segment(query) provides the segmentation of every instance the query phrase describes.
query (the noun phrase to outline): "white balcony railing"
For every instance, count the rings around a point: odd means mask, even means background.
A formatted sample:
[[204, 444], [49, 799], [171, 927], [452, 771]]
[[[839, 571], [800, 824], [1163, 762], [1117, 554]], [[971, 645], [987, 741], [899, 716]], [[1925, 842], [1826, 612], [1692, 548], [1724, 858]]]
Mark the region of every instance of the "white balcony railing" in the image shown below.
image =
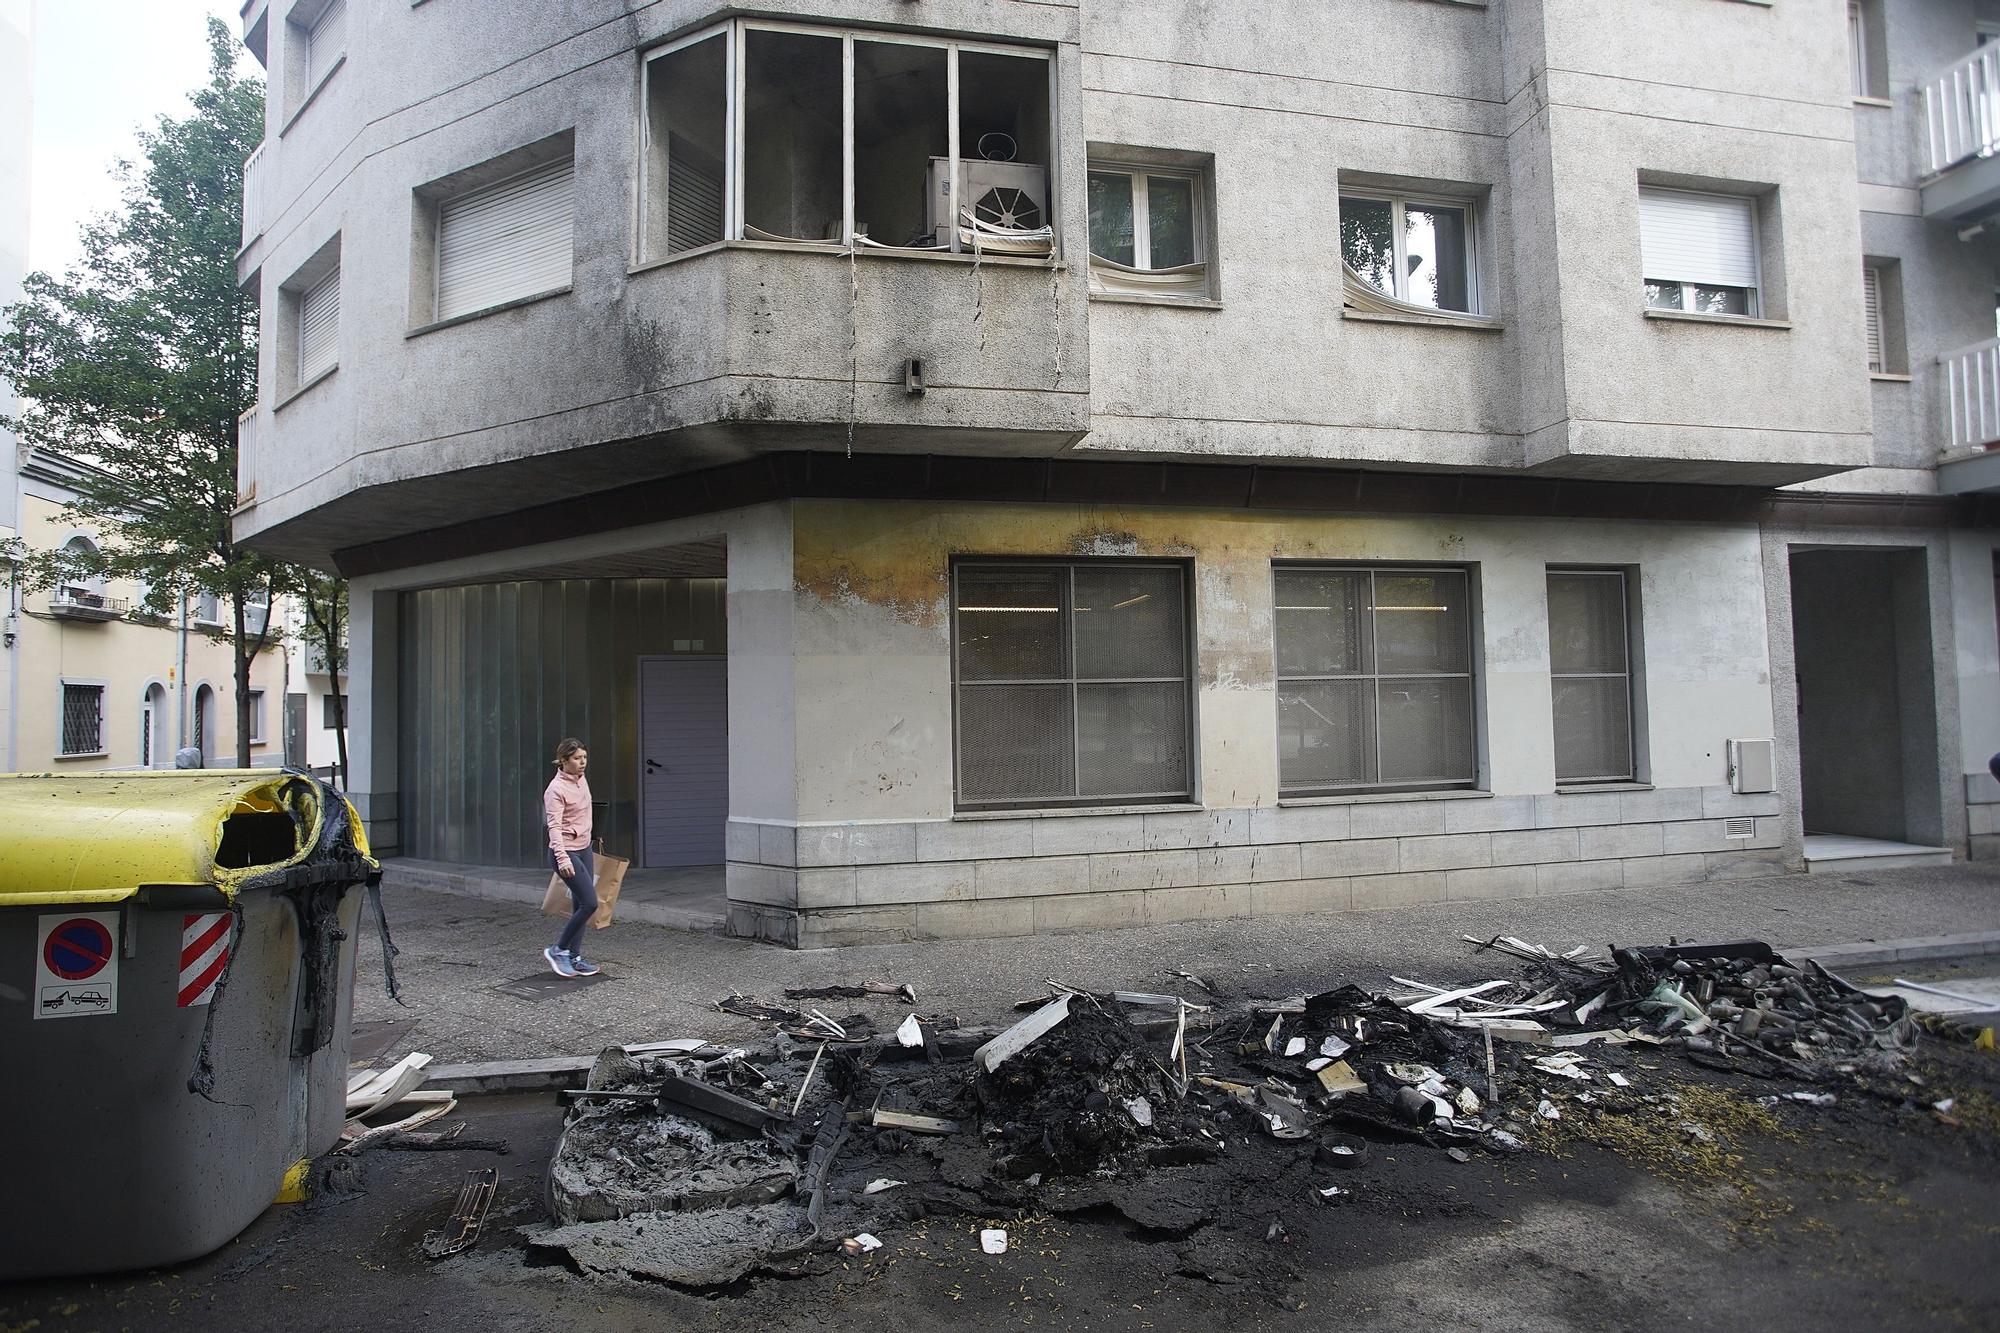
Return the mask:
[[1981, 47], [1932, 78], [1923, 88], [1923, 97], [1929, 174], [1936, 174], [1970, 158], [1990, 156], [2000, 144], [2000, 42]]
[[1951, 451], [1983, 447], [2000, 439], [2000, 337], [1941, 355]]
[[236, 503], [238, 507], [246, 506], [256, 499], [257, 448], [259, 440], [259, 404], [254, 404], [239, 416], [237, 425], [236, 486]]
[[257, 146], [245, 161], [243, 175], [243, 200], [241, 246], [247, 247], [263, 232], [263, 218], [265, 170], [269, 160], [266, 150], [268, 144], [268, 139]]

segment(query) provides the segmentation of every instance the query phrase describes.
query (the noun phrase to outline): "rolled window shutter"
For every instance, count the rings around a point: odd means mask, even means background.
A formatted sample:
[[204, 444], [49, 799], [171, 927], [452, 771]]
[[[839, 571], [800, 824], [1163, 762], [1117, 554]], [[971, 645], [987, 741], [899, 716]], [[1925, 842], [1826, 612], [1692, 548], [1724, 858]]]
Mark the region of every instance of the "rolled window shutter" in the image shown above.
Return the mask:
[[1640, 195], [1643, 278], [1650, 281], [1669, 281], [1754, 289], [1760, 283], [1752, 200], [1746, 197], [1710, 195], [1642, 188]]
[[301, 295], [299, 305], [298, 359], [299, 365], [298, 382], [303, 385], [337, 364], [339, 313], [339, 268]]
[[319, 82], [344, 53], [347, 21], [347, 0], [333, 0], [309, 29], [307, 40], [306, 85], [308, 91]]
[[484, 188], [446, 201], [439, 208], [436, 318], [445, 319], [566, 286], [571, 280], [574, 224], [574, 159], [564, 157]]
[[1864, 297], [1868, 369], [1878, 374], [1884, 370], [1880, 292], [1880, 270], [1868, 264], [1864, 269]]

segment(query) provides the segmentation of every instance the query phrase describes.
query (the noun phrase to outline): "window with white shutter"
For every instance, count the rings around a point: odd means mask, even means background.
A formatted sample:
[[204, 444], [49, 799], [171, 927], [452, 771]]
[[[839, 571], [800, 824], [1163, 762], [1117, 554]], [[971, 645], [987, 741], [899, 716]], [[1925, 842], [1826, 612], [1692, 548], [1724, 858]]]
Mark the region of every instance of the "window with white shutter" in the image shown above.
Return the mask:
[[1881, 274], [1878, 265], [1868, 264], [1863, 268], [1867, 358], [1868, 369], [1873, 373], [1881, 373], [1885, 370], [1882, 330]]
[[435, 318], [441, 320], [566, 287], [571, 282], [574, 222], [574, 159], [567, 157], [532, 168], [494, 184], [442, 201], [438, 210]]
[[297, 384], [302, 387], [338, 364], [339, 292], [340, 269], [336, 266], [331, 273], [300, 295], [298, 305], [298, 355]]
[[348, 0], [332, 0], [308, 28], [306, 36], [305, 87], [309, 91], [327, 76], [345, 53]]
[[1646, 304], [1651, 308], [1723, 315], [1758, 315], [1760, 278], [1756, 205], [1753, 198], [1644, 187], [1639, 191], [1642, 265]]

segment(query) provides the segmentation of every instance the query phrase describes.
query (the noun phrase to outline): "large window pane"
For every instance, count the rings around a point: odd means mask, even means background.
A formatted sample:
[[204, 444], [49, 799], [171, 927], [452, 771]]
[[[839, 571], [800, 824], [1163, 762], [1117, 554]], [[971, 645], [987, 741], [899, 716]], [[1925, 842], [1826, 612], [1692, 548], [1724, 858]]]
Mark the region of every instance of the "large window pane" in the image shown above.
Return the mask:
[[1144, 562], [1090, 561], [1058, 564], [965, 563], [955, 568], [953, 629], [958, 668], [959, 804], [984, 805], [1184, 798], [1190, 793], [1189, 676], [1185, 572], [1178, 566]]
[[1632, 776], [1630, 693], [1627, 677], [1557, 678], [1553, 683], [1555, 755], [1557, 778], [1564, 781], [1621, 780]]
[[1079, 795], [1086, 797], [1152, 797], [1183, 793], [1187, 788], [1187, 718], [1184, 686], [1176, 684], [1079, 684], [1077, 691], [1077, 751]]
[[1558, 781], [1623, 780], [1635, 775], [1632, 735], [1632, 701], [1627, 578], [1623, 571], [1551, 571], [1547, 575], [1553, 715], [1553, 744]]
[[945, 48], [896, 42], [856, 41], [854, 47], [855, 220], [857, 228], [878, 244], [931, 246], [949, 239], [948, 220], [934, 235], [930, 218], [928, 187], [932, 159], [945, 159], [949, 151], [947, 52]]
[[1376, 598], [1374, 624], [1377, 641], [1377, 670], [1384, 674], [1408, 672], [1462, 673], [1468, 670], [1467, 580], [1462, 573], [1387, 571], [1375, 575]]
[[1370, 784], [1376, 780], [1372, 681], [1361, 680], [1280, 684], [1278, 709], [1281, 779], [1286, 786], [1304, 788]]
[[[1046, 181], [1050, 140], [1047, 60], [985, 51], [962, 51], [958, 59], [960, 152], [968, 167], [959, 207], [989, 225], [1029, 229], [1052, 225]], [[980, 163], [1013, 163], [1013, 170], [981, 171]]]
[[1079, 679], [1121, 679], [1177, 677], [1183, 674], [1186, 652], [1181, 575], [1176, 568], [1114, 565], [1081, 565], [1075, 570], [1074, 601], [1076, 674]]
[[1615, 573], [1554, 572], [1548, 574], [1549, 623], [1551, 643], [1551, 671], [1557, 674], [1596, 673], [1623, 673], [1627, 668], [1626, 617], [1623, 575]]
[[1276, 578], [1276, 607], [1278, 666], [1280, 676], [1351, 675], [1369, 672], [1373, 653], [1368, 610], [1369, 573], [1361, 571], [1280, 570]]
[[960, 690], [960, 800], [967, 802], [1008, 802], [1067, 799], [1075, 794], [1074, 739], [1070, 685], [968, 686]]
[[841, 240], [843, 205], [842, 128], [842, 42], [838, 37], [752, 29], [747, 30], [744, 83], [744, 223], [767, 236], [810, 241]]
[[1418, 304], [1451, 311], [1470, 311], [1467, 257], [1467, 209], [1411, 202], [1404, 210], [1404, 240], [1408, 271], [1406, 300]]
[[1343, 196], [1338, 204], [1343, 258], [1361, 277], [1386, 295], [1397, 296], [1394, 268], [1395, 245], [1391, 203], [1384, 201]]
[[1275, 625], [1281, 791], [1297, 793], [1340, 789], [1470, 785], [1476, 775], [1468, 574], [1455, 569], [1293, 568], [1277, 570]]
[[1129, 267], [1136, 264], [1132, 178], [1124, 173], [1093, 171], [1088, 175], [1088, 204], [1091, 253]]
[[1152, 175], [1147, 177], [1151, 267], [1157, 269], [1174, 267], [1195, 262], [1198, 258], [1195, 238], [1196, 230], [1194, 182], [1188, 178]]
[[1381, 680], [1378, 689], [1381, 780], [1385, 783], [1469, 782], [1473, 776], [1470, 681], [1462, 678], [1403, 678]]
[[724, 239], [726, 36], [719, 34], [653, 59], [647, 66], [647, 123], [645, 231], [642, 250], [647, 258], [658, 258]]
[[959, 573], [956, 615], [960, 678], [967, 681], [1062, 678], [1068, 674], [1064, 657], [1062, 615], [1066, 570], [1053, 567], [1024, 566], [967, 568]]

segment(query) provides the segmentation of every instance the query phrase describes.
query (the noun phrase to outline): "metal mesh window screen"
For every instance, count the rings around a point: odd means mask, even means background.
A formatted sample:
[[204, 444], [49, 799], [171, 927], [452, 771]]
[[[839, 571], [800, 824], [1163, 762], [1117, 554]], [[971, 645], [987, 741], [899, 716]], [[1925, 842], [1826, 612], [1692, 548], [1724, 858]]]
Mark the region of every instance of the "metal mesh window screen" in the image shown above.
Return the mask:
[[1280, 568], [1274, 582], [1281, 790], [1294, 794], [1371, 788], [1468, 786], [1476, 776], [1469, 575], [1462, 569], [1355, 568], [1298, 568]]
[[61, 754], [92, 754], [102, 751], [102, 702], [104, 690], [103, 686], [63, 683], [62, 690]]
[[1183, 799], [1190, 795], [1189, 660], [1185, 572], [1177, 565], [1101, 561], [1076, 563], [965, 563], [955, 568], [953, 630], [957, 685], [959, 801], [966, 806]]
[[1559, 782], [1628, 780], [1634, 776], [1627, 584], [1624, 571], [1550, 570], [1547, 576], [1556, 775]]

